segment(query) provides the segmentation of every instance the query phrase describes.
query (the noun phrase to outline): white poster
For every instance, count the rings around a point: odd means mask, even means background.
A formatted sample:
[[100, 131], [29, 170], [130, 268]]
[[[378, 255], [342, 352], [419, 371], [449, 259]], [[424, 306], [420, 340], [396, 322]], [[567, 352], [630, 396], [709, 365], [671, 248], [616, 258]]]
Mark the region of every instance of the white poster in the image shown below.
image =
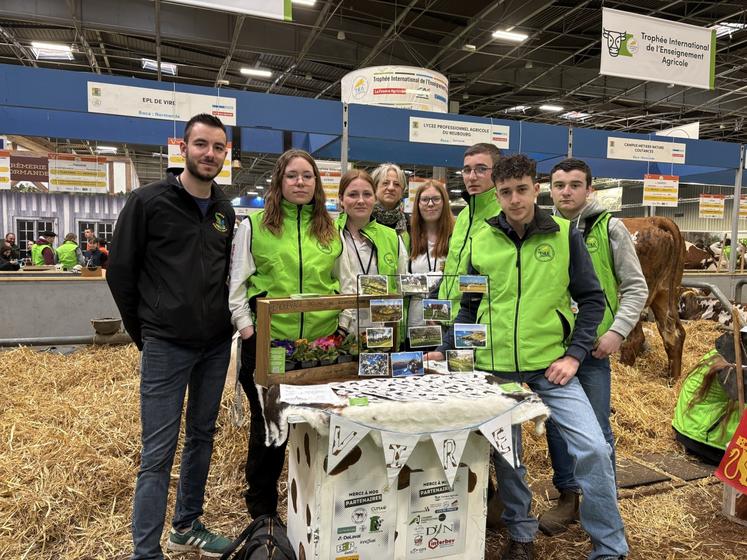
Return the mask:
[[509, 145], [510, 133], [510, 128], [506, 126], [487, 123], [468, 122], [443, 119], [434, 119], [410, 116], [409, 141], [416, 142], [449, 145], [470, 146], [476, 143], [491, 143], [502, 149], [507, 149]]
[[344, 76], [341, 81], [341, 102], [348, 103], [383, 106], [443, 113], [448, 113], [448, 80], [443, 74], [423, 68], [404, 66], [378, 66], [358, 69]]
[[407, 560], [420, 560], [446, 556], [455, 557], [464, 553], [467, 529], [467, 489], [468, 469], [461, 466], [452, 485], [443, 479], [434, 479], [428, 475], [428, 471], [413, 471], [410, 475], [410, 485], [411, 489], [409, 517], [407, 529]]
[[717, 194], [700, 194], [699, 201], [699, 218], [704, 219], [723, 219], [725, 211], [725, 196]]
[[511, 413], [508, 412], [483, 424], [479, 428], [480, 432], [484, 435], [493, 448], [501, 454], [507, 462], [515, 468], [517, 467], [514, 457], [511, 418]]
[[679, 176], [670, 176], [664, 175], [644, 174], [642, 205], [647, 206], [674, 207], [678, 206], [678, 196]]
[[654, 134], [657, 136], [661, 136], [682, 138], [695, 139], [699, 139], [699, 132], [700, 130], [699, 121], [685, 124], [659, 131]]
[[173, 3], [186, 4], [213, 10], [239, 13], [274, 19], [290, 21], [292, 19], [291, 2], [284, 0], [169, 0]]
[[10, 190], [10, 152], [6, 151], [0, 151], [0, 190]]
[[663, 142], [616, 137], [608, 137], [607, 158], [627, 160], [684, 164], [686, 159], [686, 145], [682, 143]]
[[327, 461], [327, 473], [329, 474], [357, 445], [368, 433], [370, 429], [366, 427], [350, 421], [336, 414], [330, 414], [330, 428]]
[[420, 434], [410, 434], [381, 431], [382, 444], [387, 472], [387, 478], [390, 484], [396, 479], [400, 471], [407, 461], [415, 448], [420, 438]]
[[[167, 143], [168, 163], [167, 165], [169, 169], [184, 169], [185, 165], [185, 159], [181, 154], [180, 143], [184, 140], [181, 138], [173, 138], [169, 137]], [[232, 142], [227, 142], [226, 153], [221, 171], [215, 178], [215, 182], [219, 185], [231, 185], [232, 181], [231, 152]]]
[[622, 210], [622, 203], [623, 187], [614, 187], [612, 188], [602, 189], [594, 191], [594, 199], [604, 208], [611, 212], [618, 212]]
[[319, 170], [323, 187], [325, 194], [327, 209], [330, 211], [337, 211], [339, 199], [339, 186], [341, 175], [341, 162], [332, 160], [316, 160], [317, 166]]
[[107, 158], [103, 157], [82, 156], [49, 153], [48, 158], [48, 174], [49, 180], [48, 187], [50, 192], [108, 193], [109, 189]]
[[207, 113], [219, 118], [227, 126], [236, 126], [236, 99], [234, 98], [196, 94], [89, 81], [87, 85], [88, 105], [88, 112], [166, 120], [187, 121], [196, 114]]
[[714, 89], [715, 79], [716, 30], [607, 8], [602, 8], [602, 44], [600, 64], [600, 74], [708, 89]]
[[440, 432], [430, 433], [431, 437], [448, 483], [453, 485], [456, 474], [466, 443], [470, 430], [457, 430], [459, 431]]
[[351, 481], [348, 485], [335, 485], [334, 510], [334, 517], [332, 529], [331, 558], [343, 560], [393, 558], [396, 521], [396, 488], [384, 489], [371, 482], [372, 477]]
[[417, 192], [429, 179], [415, 176], [408, 177], [408, 190], [409, 192], [408, 197], [405, 201], [404, 206], [405, 204], [404, 211], [410, 215], [413, 211], [413, 207], [415, 199]]

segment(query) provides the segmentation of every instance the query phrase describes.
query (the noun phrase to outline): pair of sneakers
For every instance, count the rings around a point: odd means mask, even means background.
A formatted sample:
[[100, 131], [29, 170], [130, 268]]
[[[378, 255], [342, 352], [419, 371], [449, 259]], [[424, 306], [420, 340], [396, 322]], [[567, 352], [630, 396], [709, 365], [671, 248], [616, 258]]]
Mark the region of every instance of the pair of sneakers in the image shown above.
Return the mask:
[[228, 546], [232, 543], [230, 540], [207, 529], [199, 520], [194, 520], [190, 528], [183, 532], [178, 531], [172, 527], [169, 536], [166, 549], [176, 552], [199, 552], [202, 556], [213, 557], [220, 557]]

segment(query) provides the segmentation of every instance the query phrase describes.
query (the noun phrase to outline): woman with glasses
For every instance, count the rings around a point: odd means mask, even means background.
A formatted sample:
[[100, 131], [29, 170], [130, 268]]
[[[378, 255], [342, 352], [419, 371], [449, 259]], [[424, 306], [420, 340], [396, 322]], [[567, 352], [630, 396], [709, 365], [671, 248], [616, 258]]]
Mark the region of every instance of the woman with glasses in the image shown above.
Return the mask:
[[[290, 150], [280, 156], [274, 168], [264, 210], [252, 214], [242, 222], [234, 236], [229, 285], [229, 303], [233, 323], [242, 338], [241, 361], [239, 380], [249, 400], [251, 412], [251, 421], [246, 469], [247, 490], [245, 496], [249, 513], [253, 518], [277, 512], [277, 484], [284, 462], [285, 443], [278, 447], [265, 447], [265, 427], [259, 395], [254, 380], [256, 357], [256, 341], [254, 325], [255, 300], [259, 297], [287, 297], [292, 294], [311, 293], [328, 295], [340, 292], [340, 277], [350, 275], [343, 272], [342, 244], [334, 223], [325, 208], [325, 197], [319, 171], [313, 158], [306, 151]], [[271, 339], [289, 340], [306, 339], [311, 341], [334, 333], [338, 327], [339, 311], [320, 311], [311, 313], [276, 314], [272, 316]]]
[[[407, 273], [408, 256], [403, 240], [393, 230], [372, 219], [372, 213], [376, 198], [373, 178], [365, 171], [353, 168], [342, 176], [339, 188], [339, 196], [341, 212], [336, 223], [344, 244], [344, 252], [347, 263], [346, 269], [351, 275], [343, 284], [345, 291], [356, 292], [359, 275], [388, 275], [390, 290], [396, 289], [395, 276]], [[370, 326], [370, 322], [367, 309], [362, 308], [358, 314], [353, 310], [345, 310], [340, 319], [340, 324], [346, 330], [358, 336], [359, 327], [356, 321], [360, 313], [360, 329]]]
[[[416, 274], [429, 274], [429, 288], [433, 286], [433, 280], [442, 276], [454, 223], [454, 219], [450, 211], [448, 195], [445, 188], [440, 182], [428, 181], [417, 190], [411, 218], [411, 241], [409, 265], [409, 272]], [[422, 306], [422, 298], [413, 296], [410, 300], [409, 327], [424, 325]]]
[[391, 163], [384, 163], [375, 169], [371, 175], [375, 186], [376, 201], [371, 216], [379, 223], [395, 230], [404, 240], [405, 246], [409, 245], [408, 221], [404, 209], [403, 200], [408, 197], [408, 187], [406, 175], [398, 165]]

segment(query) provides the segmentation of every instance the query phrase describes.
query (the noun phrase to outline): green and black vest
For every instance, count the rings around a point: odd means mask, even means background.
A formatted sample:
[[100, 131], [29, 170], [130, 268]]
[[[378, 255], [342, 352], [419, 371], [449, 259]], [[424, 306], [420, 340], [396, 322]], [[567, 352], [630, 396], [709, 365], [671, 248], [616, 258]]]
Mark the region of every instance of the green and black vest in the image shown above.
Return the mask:
[[42, 266], [46, 264], [44, 258], [42, 254], [44, 249], [48, 247], [54, 252], [54, 250], [49, 243], [43, 244], [35, 243], [31, 249], [31, 253], [32, 265], [37, 266]]
[[59, 264], [62, 264], [65, 270], [71, 270], [74, 266], [79, 265], [76, 252], [79, 246], [73, 241], [66, 241], [56, 249], [56, 252]]
[[597, 330], [597, 338], [607, 332], [614, 322], [614, 318], [619, 308], [619, 282], [615, 274], [614, 261], [609, 238], [609, 223], [611, 216], [606, 210], [597, 215], [588, 217], [584, 231], [584, 237], [592, 262], [595, 271], [605, 296], [605, 311], [603, 319]]

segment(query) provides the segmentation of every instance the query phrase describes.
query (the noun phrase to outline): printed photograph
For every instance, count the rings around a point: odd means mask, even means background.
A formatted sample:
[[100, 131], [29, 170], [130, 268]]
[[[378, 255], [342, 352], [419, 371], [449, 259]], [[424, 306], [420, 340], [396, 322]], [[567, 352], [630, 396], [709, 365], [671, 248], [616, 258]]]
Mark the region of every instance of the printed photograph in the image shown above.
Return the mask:
[[368, 348], [375, 348], [382, 347], [389, 348], [393, 346], [393, 328], [389, 327], [383, 327], [379, 328], [366, 328], [366, 344]]
[[423, 307], [423, 319], [427, 321], [449, 321], [451, 317], [451, 300], [428, 299], [424, 299], [422, 303]]
[[389, 354], [385, 353], [361, 353], [359, 356], [359, 364], [358, 375], [362, 377], [389, 376]]
[[428, 282], [426, 274], [409, 274], [405, 275], [400, 275], [399, 280], [401, 293], [406, 295], [413, 294], [422, 294], [428, 292]]
[[432, 326], [410, 327], [408, 333], [410, 341], [410, 346], [414, 348], [439, 346], [442, 342], [442, 334], [441, 327], [436, 325], [437, 326]]
[[386, 276], [380, 275], [362, 275], [358, 277], [358, 291], [360, 295], [371, 295], [376, 296], [388, 294], [388, 285]]
[[487, 347], [487, 325], [477, 324], [455, 324], [453, 329], [454, 335], [454, 345], [458, 348], [483, 348]]
[[370, 300], [370, 320], [375, 323], [382, 323], [397, 322], [401, 320], [403, 316], [403, 299], [381, 299], [379, 300]]
[[471, 275], [459, 275], [459, 289], [461, 292], [482, 293], [487, 293], [487, 276]]
[[412, 351], [410, 352], [400, 352], [391, 354], [392, 368], [392, 377], [420, 376], [424, 375], [423, 358], [423, 353], [419, 351]]
[[468, 372], [474, 371], [474, 351], [470, 349], [468, 350], [447, 350], [447, 367], [448, 371], [453, 373]]

